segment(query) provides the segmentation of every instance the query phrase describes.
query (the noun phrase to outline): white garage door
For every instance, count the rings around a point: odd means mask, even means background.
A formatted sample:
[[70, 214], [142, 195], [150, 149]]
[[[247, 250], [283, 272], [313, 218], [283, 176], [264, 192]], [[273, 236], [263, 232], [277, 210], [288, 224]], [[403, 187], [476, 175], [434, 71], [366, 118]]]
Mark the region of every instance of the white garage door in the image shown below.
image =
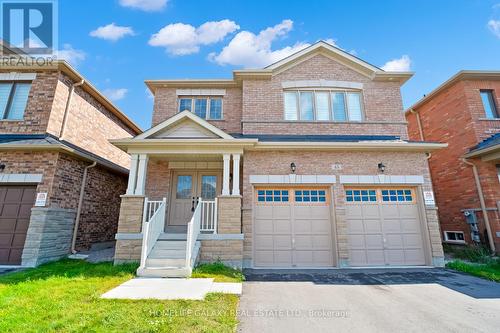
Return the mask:
[[345, 190], [346, 198], [346, 208], [348, 231], [350, 266], [414, 265], [425, 265], [425, 257], [423, 237], [415, 190], [411, 188], [349, 188]]
[[259, 267], [333, 267], [332, 240], [332, 233], [330, 215], [330, 197], [327, 188], [256, 188], [254, 226], [254, 266]]

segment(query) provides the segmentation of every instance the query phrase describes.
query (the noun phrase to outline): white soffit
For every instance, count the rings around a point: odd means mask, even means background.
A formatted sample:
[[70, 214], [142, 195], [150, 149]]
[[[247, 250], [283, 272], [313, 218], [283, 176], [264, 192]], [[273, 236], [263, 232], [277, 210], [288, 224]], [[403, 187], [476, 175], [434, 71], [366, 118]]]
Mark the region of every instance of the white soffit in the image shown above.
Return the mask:
[[223, 96], [227, 93], [225, 89], [177, 89], [176, 92], [177, 96]]

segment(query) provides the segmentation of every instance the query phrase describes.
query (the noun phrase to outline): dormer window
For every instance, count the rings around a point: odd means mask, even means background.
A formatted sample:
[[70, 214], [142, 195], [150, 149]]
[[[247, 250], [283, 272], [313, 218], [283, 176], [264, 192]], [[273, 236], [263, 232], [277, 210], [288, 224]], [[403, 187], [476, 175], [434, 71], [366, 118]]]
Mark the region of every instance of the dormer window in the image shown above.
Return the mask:
[[323, 90], [286, 90], [284, 93], [284, 106], [285, 120], [296, 121], [333, 121], [346, 122], [344, 121], [358, 122], [363, 120], [362, 99], [361, 93], [357, 91]]
[[204, 119], [209, 120], [221, 120], [223, 115], [222, 108], [222, 98], [218, 97], [183, 97], [178, 99], [179, 112], [186, 111], [186, 110], [194, 113], [198, 116]]
[[2, 81], [0, 84], [0, 109], [1, 119], [14, 120], [22, 120], [24, 116], [24, 112], [26, 107], [30, 89], [31, 87], [31, 82], [17, 82], [19, 81], [10, 82]]

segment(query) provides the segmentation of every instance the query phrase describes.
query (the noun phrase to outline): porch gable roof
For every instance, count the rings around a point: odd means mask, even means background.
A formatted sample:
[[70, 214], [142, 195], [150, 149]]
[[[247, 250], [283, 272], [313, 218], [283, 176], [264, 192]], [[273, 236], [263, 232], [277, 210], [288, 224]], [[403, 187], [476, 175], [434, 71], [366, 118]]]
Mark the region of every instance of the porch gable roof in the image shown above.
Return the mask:
[[[176, 138], [180, 139], [197, 138], [211, 138], [234, 139], [232, 136], [191, 112], [186, 110], [185, 110], [169, 118], [132, 139], [133, 140], [153, 139], [157, 139], [156, 135], [167, 132], [178, 127], [188, 127], [186, 124], [190, 125], [191, 129], [200, 135], [192, 137], [168, 135], [162, 138]], [[172, 130], [169, 134], [173, 134]]]

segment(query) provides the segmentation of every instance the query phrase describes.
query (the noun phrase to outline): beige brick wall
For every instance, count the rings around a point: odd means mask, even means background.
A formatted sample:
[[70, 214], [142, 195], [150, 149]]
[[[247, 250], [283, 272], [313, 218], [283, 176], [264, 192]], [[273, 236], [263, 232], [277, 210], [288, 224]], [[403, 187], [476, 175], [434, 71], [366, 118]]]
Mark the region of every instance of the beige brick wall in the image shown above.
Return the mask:
[[122, 196], [122, 200], [120, 208], [120, 215], [118, 225], [118, 233], [140, 233], [142, 230], [142, 221], [144, 202], [144, 197], [140, 196]]
[[[247, 152], [244, 157], [245, 161], [243, 165], [243, 231], [245, 235], [244, 244], [244, 260], [252, 260], [252, 212], [253, 188], [249, 181], [249, 175], [256, 174], [290, 174], [290, 163], [294, 162], [297, 166], [296, 174], [329, 174], [337, 176], [337, 183], [333, 185], [334, 197], [333, 201], [336, 227], [337, 249], [340, 263], [346, 262], [349, 258], [348, 253], [347, 227], [345, 213], [345, 204], [344, 187], [339, 181], [339, 175], [378, 175], [378, 163], [383, 162], [386, 166], [385, 175], [422, 175], [424, 179], [423, 190], [428, 191], [432, 189], [425, 153], [397, 152], [297, 152], [275, 151], [273, 152]], [[426, 210], [428, 230], [432, 245], [431, 249], [434, 257], [442, 257], [442, 246], [439, 232], [437, 228], [438, 221], [435, 209]], [[342, 164], [342, 170], [333, 172], [331, 164]]]
[[241, 197], [237, 196], [218, 196], [218, 233], [223, 234], [241, 234]]
[[114, 263], [117, 264], [128, 262], [136, 262], [140, 261], [141, 254], [142, 240], [117, 240], [116, 243], [115, 254], [114, 259]]
[[201, 240], [201, 250], [199, 260], [201, 263], [205, 263], [219, 261], [223, 262], [231, 266], [234, 266], [238, 268], [242, 268], [241, 267], [243, 256], [243, 240]]

